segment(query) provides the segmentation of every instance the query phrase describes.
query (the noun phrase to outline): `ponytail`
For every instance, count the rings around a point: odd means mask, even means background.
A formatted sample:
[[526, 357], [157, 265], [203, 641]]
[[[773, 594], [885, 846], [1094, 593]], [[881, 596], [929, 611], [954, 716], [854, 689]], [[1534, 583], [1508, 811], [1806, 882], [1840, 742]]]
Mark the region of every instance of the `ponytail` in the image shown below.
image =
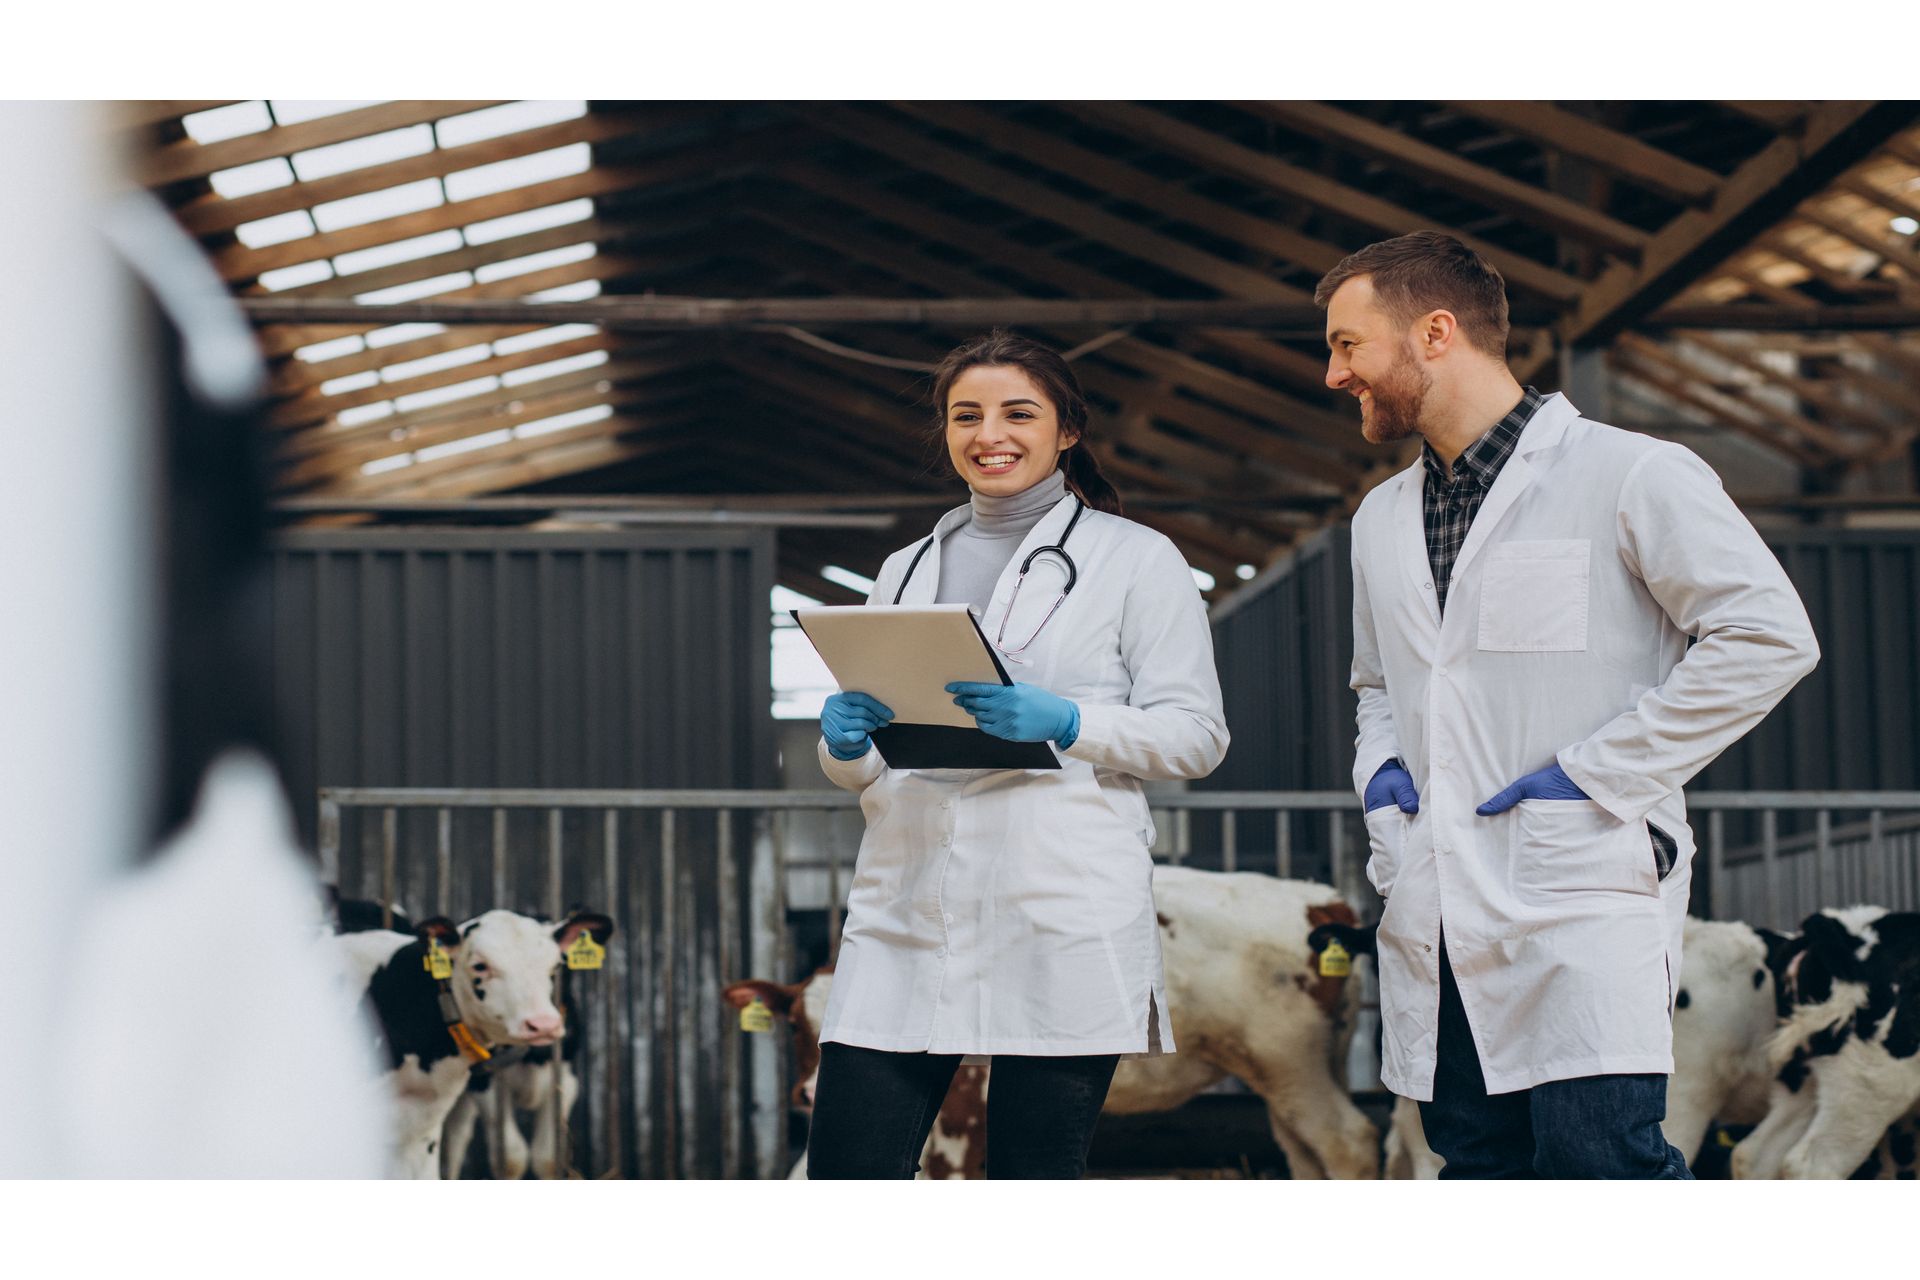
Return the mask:
[[1088, 446], [1086, 438], [1083, 433], [1079, 441], [1061, 455], [1060, 469], [1064, 472], [1067, 486], [1088, 506], [1105, 513], [1116, 515], [1124, 514], [1121, 500], [1117, 491], [1104, 474], [1096, 457]]

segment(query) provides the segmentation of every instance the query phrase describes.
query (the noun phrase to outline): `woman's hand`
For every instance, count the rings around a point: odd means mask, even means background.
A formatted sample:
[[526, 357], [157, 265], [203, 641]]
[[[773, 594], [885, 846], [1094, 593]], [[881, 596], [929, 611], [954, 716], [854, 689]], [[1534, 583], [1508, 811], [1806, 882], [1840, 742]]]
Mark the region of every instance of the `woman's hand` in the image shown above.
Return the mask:
[[1076, 740], [1081, 722], [1078, 705], [1032, 684], [1018, 683], [1009, 686], [989, 683], [955, 682], [944, 687], [956, 696], [955, 703], [974, 717], [980, 728], [993, 736], [1012, 741], [1030, 742], [1053, 741], [1063, 751]]
[[867, 694], [856, 692], [843, 692], [831, 695], [824, 703], [821, 718], [821, 729], [830, 753], [838, 759], [850, 761], [863, 757], [871, 748], [871, 732], [890, 724], [894, 716], [890, 709]]

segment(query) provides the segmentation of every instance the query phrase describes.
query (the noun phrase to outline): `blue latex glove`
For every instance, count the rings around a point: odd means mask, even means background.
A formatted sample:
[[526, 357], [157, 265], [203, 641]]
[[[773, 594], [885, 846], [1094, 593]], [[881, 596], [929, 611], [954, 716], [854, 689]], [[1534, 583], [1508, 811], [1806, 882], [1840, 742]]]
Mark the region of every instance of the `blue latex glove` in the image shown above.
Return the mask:
[[994, 736], [1011, 741], [1030, 742], [1052, 741], [1063, 751], [1076, 741], [1081, 721], [1077, 705], [1032, 684], [1016, 683], [1011, 686], [987, 683], [953, 682], [944, 687], [956, 696], [954, 702], [974, 717], [980, 728]]
[[1526, 775], [1476, 809], [1476, 813], [1482, 816], [1493, 816], [1504, 812], [1523, 800], [1573, 800], [1590, 799], [1556, 762], [1546, 768]]
[[843, 692], [831, 695], [824, 703], [821, 718], [821, 729], [830, 753], [836, 758], [849, 761], [863, 757], [872, 748], [870, 733], [889, 724], [894, 717], [891, 710], [867, 694], [856, 692]]
[[1376, 772], [1365, 789], [1363, 803], [1365, 811], [1370, 813], [1395, 804], [1406, 814], [1417, 814], [1419, 810], [1418, 792], [1411, 776], [1397, 759], [1386, 761]]

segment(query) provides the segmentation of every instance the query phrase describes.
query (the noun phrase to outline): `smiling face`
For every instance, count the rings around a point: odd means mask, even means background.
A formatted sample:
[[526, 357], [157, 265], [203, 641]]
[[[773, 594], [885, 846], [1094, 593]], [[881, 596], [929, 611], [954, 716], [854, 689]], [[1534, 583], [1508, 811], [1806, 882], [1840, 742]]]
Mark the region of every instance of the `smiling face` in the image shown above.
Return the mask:
[[978, 493], [999, 497], [1021, 493], [1046, 479], [1058, 466], [1059, 455], [1075, 443], [1077, 436], [1061, 428], [1055, 406], [1033, 380], [1018, 366], [980, 366], [965, 369], [954, 381], [946, 396], [946, 444], [955, 471]]
[[1328, 302], [1327, 339], [1330, 353], [1326, 383], [1330, 389], [1346, 390], [1361, 402], [1363, 436], [1372, 443], [1388, 443], [1409, 437], [1420, 430], [1422, 413], [1434, 381], [1416, 352], [1412, 326], [1400, 323], [1377, 303], [1370, 278], [1361, 275], [1344, 283]]

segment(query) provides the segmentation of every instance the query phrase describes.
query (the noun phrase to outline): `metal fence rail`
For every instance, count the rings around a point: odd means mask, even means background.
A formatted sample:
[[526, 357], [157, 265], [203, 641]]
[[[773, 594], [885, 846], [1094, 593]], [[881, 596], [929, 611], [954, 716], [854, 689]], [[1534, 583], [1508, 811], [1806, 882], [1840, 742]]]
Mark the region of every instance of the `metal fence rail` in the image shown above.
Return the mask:
[[[573, 1123], [571, 1165], [586, 1174], [637, 1177], [776, 1177], [788, 1158], [787, 1036], [740, 1036], [719, 991], [729, 981], [753, 976], [792, 981], [798, 960], [788, 901], [791, 877], [825, 872], [828, 956], [838, 937], [840, 908], [857, 848], [857, 798], [843, 791], [358, 788], [321, 790], [318, 829], [323, 866], [342, 892], [400, 904], [415, 915], [467, 916], [498, 906], [561, 917], [572, 905], [595, 906], [617, 922], [605, 970], [575, 976], [575, 1034], [581, 1035], [581, 1103]], [[1894, 909], [1920, 909], [1920, 792], [1705, 792], [1687, 797], [1700, 848], [1696, 863], [1695, 913], [1788, 929], [1817, 907], [1869, 900]], [[1344, 791], [1151, 793], [1156, 860], [1213, 870], [1258, 872], [1330, 882], [1367, 918], [1379, 903], [1363, 876], [1367, 842], [1357, 799]]]

